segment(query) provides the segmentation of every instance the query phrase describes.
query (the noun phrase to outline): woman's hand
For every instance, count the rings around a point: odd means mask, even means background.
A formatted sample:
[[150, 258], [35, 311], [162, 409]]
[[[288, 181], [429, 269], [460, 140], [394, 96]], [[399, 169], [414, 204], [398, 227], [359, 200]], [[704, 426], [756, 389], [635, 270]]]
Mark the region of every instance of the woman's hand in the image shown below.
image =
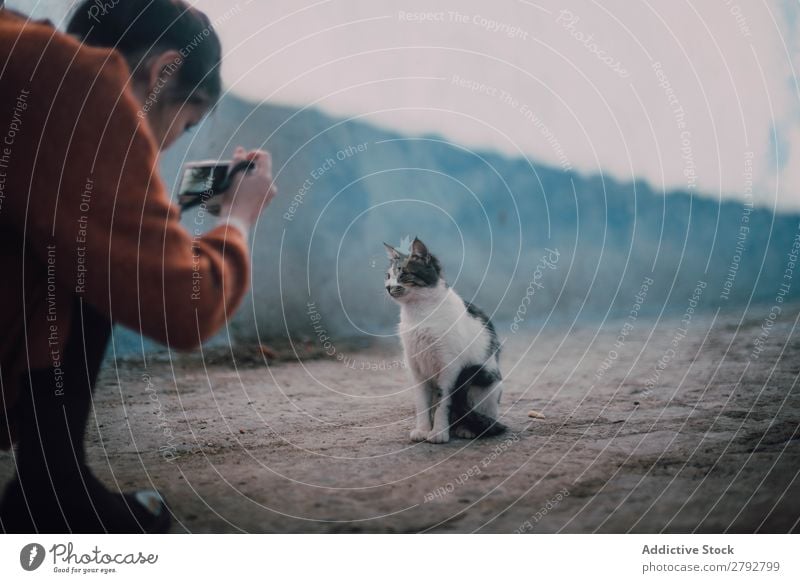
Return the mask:
[[220, 215], [222, 219], [237, 222], [248, 229], [253, 226], [262, 212], [277, 194], [277, 189], [273, 182], [270, 153], [258, 149], [247, 153], [243, 148], [238, 147], [233, 156], [232, 165], [247, 160], [253, 162], [255, 168], [238, 173], [233, 179], [230, 187], [221, 197]]

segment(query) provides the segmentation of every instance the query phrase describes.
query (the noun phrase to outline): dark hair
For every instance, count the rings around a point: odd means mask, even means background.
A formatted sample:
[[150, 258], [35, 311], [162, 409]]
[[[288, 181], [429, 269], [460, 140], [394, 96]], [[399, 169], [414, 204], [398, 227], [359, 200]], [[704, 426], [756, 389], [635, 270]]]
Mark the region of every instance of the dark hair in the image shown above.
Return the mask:
[[207, 16], [180, 0], [85, 0], [78, 5], [67, 26], [67, 31], [89, 45], [116, 49], [124, 56], [135, 76], [144, 69], [143, 65], [149, 58], [170, 50], [178, 51], [181, 55], [174, 99], [181, 100], [208, 102], [213, 105], [220, 97], [222, 90], [220, 67], [222, 53], [220, 41]]

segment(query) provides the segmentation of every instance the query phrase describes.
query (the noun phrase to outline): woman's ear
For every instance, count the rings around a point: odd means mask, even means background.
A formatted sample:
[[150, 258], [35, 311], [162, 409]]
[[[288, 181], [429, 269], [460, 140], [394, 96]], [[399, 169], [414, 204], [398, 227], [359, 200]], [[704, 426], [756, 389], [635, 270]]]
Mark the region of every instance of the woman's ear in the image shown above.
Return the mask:
[[177, 50], [169, 50], [158, 55], [148, 61], [148, 92], [162, 91], [166, 87], [170, 85], [172, 78], [178, 74], [183, 63], [182, 55]]

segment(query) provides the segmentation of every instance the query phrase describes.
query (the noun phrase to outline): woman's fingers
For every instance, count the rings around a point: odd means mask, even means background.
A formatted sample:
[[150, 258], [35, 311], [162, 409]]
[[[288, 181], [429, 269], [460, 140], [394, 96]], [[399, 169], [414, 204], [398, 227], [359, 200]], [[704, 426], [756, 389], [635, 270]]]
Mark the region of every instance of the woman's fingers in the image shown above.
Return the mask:
[[246, 160], [253, 162], [254, 168], [247, 172], [238, 173], [233, 179], [231, 187], [222, 197], [222, 207], [221, 211], [224, 216], [235, 217], [241, 220], [248, 225], [252, 225], [266, 206], [272, 201], [277, 194], [277, 189], [273, 181], [271, 156], [268, 152], [261, 150], [245, 151], [241, 148], [236, 148], [233, 157], [233, 164]]
[[233, 166], [238, 163], [247, 159], [247, 151], [241, 147], [237, 147], [234, 151], [232, 157]]
[[272, 160], [269, 152], [262, 150], [253, 150], [248, 152], [240, 146], [235, 149], [232, 159], [234, 165], [241, 161], [248, 160], [253, 162], [255, 174], [268, 175], [271, 173]]
[[263, 175], [271, 172], [271, 167], [272, 161], [269, 152], [261, 150], [253, 150], [247, 154], [246, 158], [254, 163], [256, 172]]

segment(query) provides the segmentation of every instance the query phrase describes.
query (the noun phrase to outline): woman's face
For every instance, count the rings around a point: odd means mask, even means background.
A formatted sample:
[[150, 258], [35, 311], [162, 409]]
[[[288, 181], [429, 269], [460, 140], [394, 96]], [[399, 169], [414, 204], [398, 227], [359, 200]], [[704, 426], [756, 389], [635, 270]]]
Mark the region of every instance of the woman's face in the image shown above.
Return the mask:
[[207, 101], [195, 99], [183, 101], [175, 98], [175, 88], [179, 78], [179, 70], [175, 64], [180, 62], [180, 55], [175, 51], [168, 51], [149, 60], [144, 70], [137, 75], [133, 82], [133, 91], [141, 105], [140, 116], [146, 120], [160, 150], [165, 150], [186, 132], [199, 123], [208, 111], [209, 105]]
[[186, 132], [199, 123], [207, 112], [208, 106], [189, 102], [183, 103], [171, 103], [167, 102], [150, 110], [146, 116], [150, 129], [155, 138], [160, 150], [164, 150], [168, 148]]

